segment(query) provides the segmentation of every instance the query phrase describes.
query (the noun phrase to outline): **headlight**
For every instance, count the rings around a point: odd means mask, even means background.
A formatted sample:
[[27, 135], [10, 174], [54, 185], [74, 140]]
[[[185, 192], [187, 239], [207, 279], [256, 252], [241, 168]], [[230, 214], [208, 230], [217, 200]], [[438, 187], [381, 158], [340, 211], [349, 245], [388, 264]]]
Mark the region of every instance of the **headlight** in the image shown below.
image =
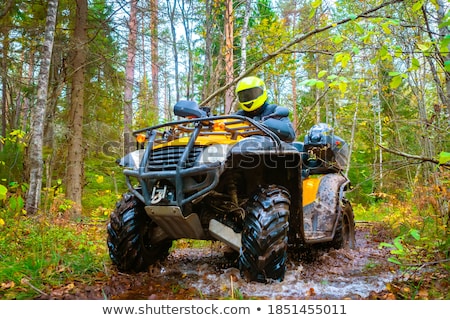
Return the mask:
[[117, 161], [118, 165], [123, 167], [132, 169], [136, 170], [139, 168], [142, 157], [145, 150], [144, 149], [141, 149], [130, 152], [122, 158]]
[[232, 146], [227, 144], [215, 144], [217, 145], [212, 145], [205, 148], [197, 161], [199, 165], [200, 164], [209, 164], [217, 162], [223, 162], [226, 160], [228, 153]]

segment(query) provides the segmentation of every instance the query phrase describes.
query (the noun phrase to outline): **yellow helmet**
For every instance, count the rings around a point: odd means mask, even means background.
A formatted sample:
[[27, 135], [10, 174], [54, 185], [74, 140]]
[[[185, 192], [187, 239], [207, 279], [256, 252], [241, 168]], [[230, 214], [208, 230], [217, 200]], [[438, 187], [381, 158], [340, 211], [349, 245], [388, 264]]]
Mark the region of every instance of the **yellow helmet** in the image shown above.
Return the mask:
[[256, 110], [262, 106], [267, 99], [267, 94], [266, 87], [264, 81], [259, 78], [254, 76], [250, 76], [240, 80], [236, 87], [236, 94], [238, 98], [239, 104], [242, 109], [247, 112], [251, 112]]

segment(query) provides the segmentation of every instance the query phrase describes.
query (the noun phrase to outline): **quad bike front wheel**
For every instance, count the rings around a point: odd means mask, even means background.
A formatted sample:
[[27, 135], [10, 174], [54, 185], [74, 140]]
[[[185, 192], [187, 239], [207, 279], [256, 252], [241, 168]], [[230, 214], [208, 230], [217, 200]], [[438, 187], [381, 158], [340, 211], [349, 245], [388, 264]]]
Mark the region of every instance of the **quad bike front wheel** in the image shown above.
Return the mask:
[[353, 210], [351, 204], [348, 200], [344, 199], [340, 205], [341, 213], [338, 219], [334, 239], [333, 237], [332, 246], [336, 249], [345, 248], [354, 249], [356, 245], [355, 234], [355, 228], [354, 215]]
[[115, 210], [111, 215], [107, 228], [108, 237], [107, 242], [110, 258], [120, 271], [129, 272], [137, 272], [146, 270], [149, 266], [157, 261], [166, 257], [172, 244], [172, 240], [164, 240], [158, 243], [151, 243], [150, 239], [155, 226], [151, 219], [146, 214], [143, 203], [130, 193], [126, 193], [118, 203]]
[[288, 238], [289, 218], [290, 194], [285, 188], [274, 185], [262, 188], [250, 199], [246, 209], [246, 214], [242, 236], [242, 245], [239, 260], [239, 265], [242, 275], [249, 281], [256, 281], [265, 283], [268, 279], [272, 279], [280, 281], [284, 279], [286, 268]]

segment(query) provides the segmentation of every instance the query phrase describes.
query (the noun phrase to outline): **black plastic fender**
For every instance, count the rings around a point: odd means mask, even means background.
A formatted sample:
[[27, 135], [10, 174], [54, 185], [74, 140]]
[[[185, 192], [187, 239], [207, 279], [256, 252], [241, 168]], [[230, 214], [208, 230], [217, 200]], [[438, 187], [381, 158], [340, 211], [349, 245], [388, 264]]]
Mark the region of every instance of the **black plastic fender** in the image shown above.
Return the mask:
[[228, 162], [227, 167], [238, 167], [248, 169], [254, 168], [260, 165], [273, 169], [277, 167], [277, 159], [283, 159], [283, 169], [289, 169], [298, 168], [301, 160], [299, 151], [290, 143], [283, 142], [279, 145], [273, 140], [271, 138], [264, 136], [252, 136], [241, 140], [230, 149], [228, 156]]
[[309, 244], [327, 242], [333, 239], [335, 232], [338, 218], [341, 213], [341, 208], [340, 204], [344, 196], [344, 189], [349, 180], [344, 175], [337, 174], [328, 174], [305, 179], [303, 182], [303, 220], [305, 238], [305, 242]]

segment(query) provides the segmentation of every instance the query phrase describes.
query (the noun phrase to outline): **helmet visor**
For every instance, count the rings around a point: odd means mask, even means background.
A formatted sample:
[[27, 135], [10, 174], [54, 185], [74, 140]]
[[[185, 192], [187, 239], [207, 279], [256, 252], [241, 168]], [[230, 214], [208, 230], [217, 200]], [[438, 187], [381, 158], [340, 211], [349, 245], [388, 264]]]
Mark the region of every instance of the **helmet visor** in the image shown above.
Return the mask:
[[238, 100], [242, 103], [248, 102], [254, 100], [263, 94], [263, 89], [259, 87], [253, 87], [255, 88], [251, 88], [247, 89], [237, 92], [238, 98]]

